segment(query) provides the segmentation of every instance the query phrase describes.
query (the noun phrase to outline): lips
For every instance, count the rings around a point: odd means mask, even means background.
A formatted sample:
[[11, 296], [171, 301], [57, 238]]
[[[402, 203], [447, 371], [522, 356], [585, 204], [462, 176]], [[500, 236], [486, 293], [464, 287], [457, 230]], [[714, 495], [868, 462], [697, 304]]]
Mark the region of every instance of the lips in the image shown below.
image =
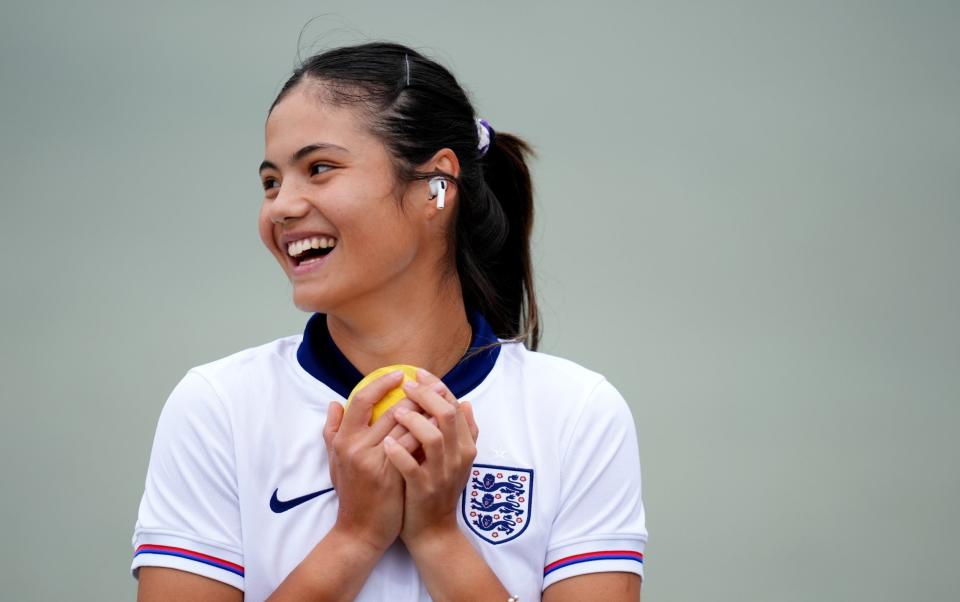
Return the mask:
[[319, 267], [334, 250], [338, 242], [337, 238], [329, 234], [321, 232], [288, 232], [279, 237], [278, 246], [284, 253], [295, 275], [307, 272]]
[[289, 256], [299, 261], [320, 255], [324, 255], [330, 252], [336, 245], [337, 240], [333, 237], [325, 236], [313, 236], [289, 242], [286, 246], [287, 252]]
[[317, 269], [328, 261], [330, 255], [330, 251], [325, 255], [306, 259], [298, 261], [292, 257], [290, 260], [292, 264], [292, 270], [294, 275], [302, 275]]

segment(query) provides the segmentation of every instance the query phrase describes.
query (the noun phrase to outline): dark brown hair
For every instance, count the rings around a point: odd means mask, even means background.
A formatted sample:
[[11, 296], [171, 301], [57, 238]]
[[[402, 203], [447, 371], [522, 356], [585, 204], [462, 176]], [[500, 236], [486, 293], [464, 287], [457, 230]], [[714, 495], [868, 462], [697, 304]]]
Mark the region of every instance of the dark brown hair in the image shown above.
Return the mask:
[[[305, 59], [284, 85], [270, 109], [305, 78], [318, 81], [328, 100], [339, 105], [361, 105], [369, 114], [372, 131], [382, 139], [391, 154], [400, 178], [408, 181], [443, 176], [457, 185], [458, 201], [451, 242], [455, 253], [455, 264], [465, 304], [482, 312], [499, 338], [522, 341], [533, 351], [539, 346], [540, 326], [533, 280], [530, 245], [533, 216], [533, 193], [527, 158], [533, 153], [525, 140], [497, 130], [485, 155], [478, 151], [479, 138], [475, 111], [464, 90], [446, 68], [405, 46], [393, 43], [377, 42], [332, 49]], [[459, 177], [438, 172], [424, 173], [414, 170], [445, 147], [456, 153], [461, 169]]]

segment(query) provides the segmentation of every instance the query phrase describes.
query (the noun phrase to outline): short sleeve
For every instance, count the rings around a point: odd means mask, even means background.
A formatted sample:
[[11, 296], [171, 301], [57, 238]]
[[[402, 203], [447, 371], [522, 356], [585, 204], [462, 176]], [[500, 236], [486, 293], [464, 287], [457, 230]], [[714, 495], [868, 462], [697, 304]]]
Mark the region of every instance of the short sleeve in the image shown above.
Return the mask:
[[160, 415], [149, 462], [145, 487], [133, 536], [134, 556], [131, 569], [136, 579], [140, 566], [157, 566], [179, 569], [217, 580], [243, 590], [244, 578], [235, 455], [229, 418], [224, 405], [211, 384], [200, 374], [191, 369], [172, 391]]
[[643, 554], [647, 539], [644, 509], [642, 501], [640, 463], [635, 424], [629, 408], [621, 395], [610, 383], [604, 380], [593, 389], [573, 431], [572, 436], [562, 458], [562, 481], [560, 506], [552, 527], [545, 563], [543, 589], [560, 580], [587, 573], [619, 571], [643, 575]]

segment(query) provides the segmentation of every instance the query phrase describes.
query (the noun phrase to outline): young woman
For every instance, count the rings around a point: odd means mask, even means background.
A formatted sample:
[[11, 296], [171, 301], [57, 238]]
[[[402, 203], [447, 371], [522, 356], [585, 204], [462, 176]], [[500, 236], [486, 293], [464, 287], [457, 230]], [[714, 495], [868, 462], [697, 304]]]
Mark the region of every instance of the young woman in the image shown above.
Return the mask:
[[[291, 280], [296, 307], [312, 313], [304, 331], [190, 370], [171, 394], [160, 417], [133, 541], [140, 600], [340, 600], [391, 601], [445, 600], [638, 601], [646, 535], [634, 421], [623, 398], [602, 376], [565, 360], [536, 352], [539, 332], [529, 247], [533, 209], [526, 143], [477, 119], [464, 91], [446, 69], [403, 45], [375, 43], [332, 50], [308, 59], [285, 84], [267, 116], [265, 158], [259, 170], [265, 193], [259, 221], [260, 238]], [[403, 379], [397, 372], [377, 379], [344, 408], [345, 399], [364, 374], [398, 362], [422, 367], [402, 402], [370, 425], [371, 407]]]

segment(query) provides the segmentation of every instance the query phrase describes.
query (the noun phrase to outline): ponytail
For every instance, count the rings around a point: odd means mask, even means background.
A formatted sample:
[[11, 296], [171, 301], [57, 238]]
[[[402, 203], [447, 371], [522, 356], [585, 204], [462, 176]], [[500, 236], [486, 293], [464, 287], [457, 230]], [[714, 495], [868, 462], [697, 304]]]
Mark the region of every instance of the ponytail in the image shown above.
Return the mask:
[[477, 194], [460, 205], [456, 226], [457, 267], [466, 304], [479, 309], [485, 316], [498, 337], [524, 342], [529, 349], [536, 350], [540, 339], [540, 326], [534, 286], [530, 247], [533, 218], [533, 194], [530, 174], [526, 161], [533, 153], [526, 141], [508, 133], [496, 132], [489, 149], [482, 159], [483, 181]]

